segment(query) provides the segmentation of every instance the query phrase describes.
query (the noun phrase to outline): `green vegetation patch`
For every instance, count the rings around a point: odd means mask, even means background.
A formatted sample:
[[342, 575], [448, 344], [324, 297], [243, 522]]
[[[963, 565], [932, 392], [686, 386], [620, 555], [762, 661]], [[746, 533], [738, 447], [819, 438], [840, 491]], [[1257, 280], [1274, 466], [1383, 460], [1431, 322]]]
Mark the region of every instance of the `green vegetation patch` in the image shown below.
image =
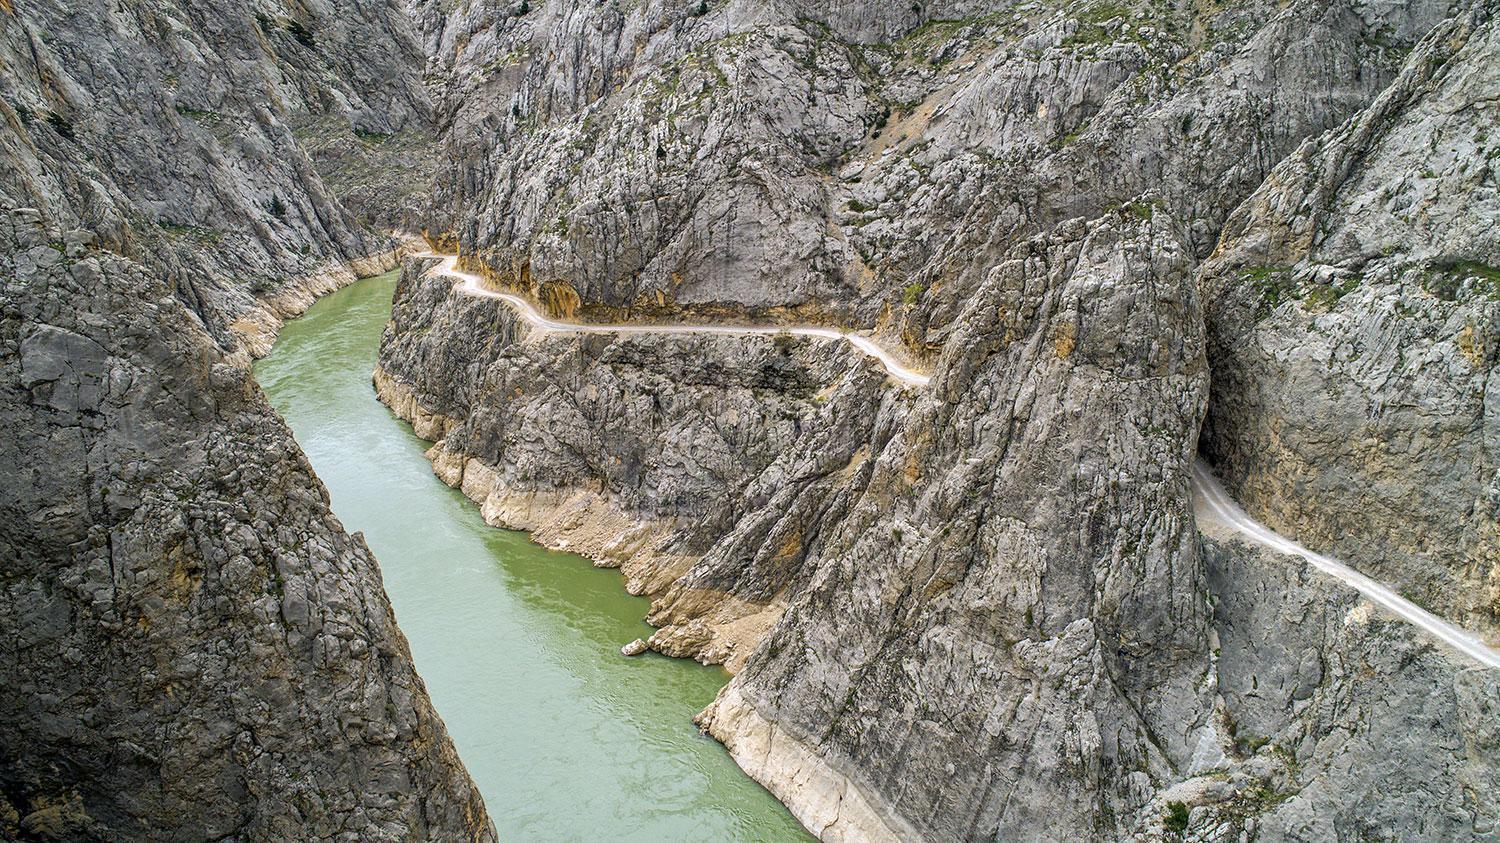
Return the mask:
[[1187, 806], [1182, 801], [1173, 801], [1168, 803], [1166, 815], [1163, 820], [1164, 827], [1169, 831], [1181, 834], [1187, 829], [1190, 817]]
[[919, 282], [914, 282], [904, 287], [902, 293], [902, 300], [904, 304], [909, 306], [916, 304], [922, 295], [926, 290], [926, 286]]
[[1484, 296], [1494, 300], [1500, 300], [1500, 268], [1473, 260], [1458, 260], [1431, 265], [1423, 277], [1422, 287], [1443, 301], [1456, 301], [1476, 296]]
[[1078, 23], [1077, 30], [1062, 41], [1061, 46], [1070, 47], [1112, 43], [1115, 39], [1114, 31], [1106, 25], [1118, 19], [1128, 19], [1131, 10], [1123, 4], [1111, 2], [1095, 3], [1079, 11], [1075, 16]]
[[1267, 315], [1284, 300], [1291, 297], [1295, 289], [1295, 285], [1292, 279], [1290, 267], [1264, 266], [1245, 267], [1241, 272], [1241, 279], [1254, 283], [1261, 288], [1261, 302], [1259, 313], [1261, 317]]
[[368, 143], [378, 144], [383, 143], [391, 138], [392, 134], [365, 130], [354, 126], [353, 131], [354, 135], [361, 140]]
[[178, 239], [191, 238], [210, 243], [218, 243], [224, 236], [224, 232], [217, 229], [189, 224], [179, 224], [164, 219], [157, 222], [158, 226], [169, 236]]
[[1285, 301], [1298, 301], [1307, 310], [1314, 313], [1325, 313], [1332, 309], [1340, 299], [1360, 286], [1362, 280], [1357, 276], [1329, 282], [1311, 280], [1298, 283], [1293, 276], [1291, 268], [1282, 266], [1254, 266], [1241, 269], [1241, 278], [1260, 287], [1261, 299], [1257, 317], [1263, 318]]
[[207, 128], [214, 128], [224, 121], [224, 115], [218, 112], [191, 108], [180, 104], [174, 106], [174, 110], [180, 115], [191, 119]]
[[1161, 200], [1154, 199], [1145, 201], [1132, 201], [1124, 203], [1119, 207], [1122, 214], [1144, 221], [1150, 221], [1154, 215], [1156, 208], [1162, 205]]

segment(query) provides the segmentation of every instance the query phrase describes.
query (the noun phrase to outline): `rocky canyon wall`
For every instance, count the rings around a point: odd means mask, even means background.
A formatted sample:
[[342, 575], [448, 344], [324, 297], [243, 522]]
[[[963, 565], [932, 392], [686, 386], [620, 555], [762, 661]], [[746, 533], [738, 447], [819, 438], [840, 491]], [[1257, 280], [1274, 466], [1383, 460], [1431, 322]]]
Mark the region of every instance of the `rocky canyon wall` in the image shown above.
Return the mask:
[[[1483, 150], [1495, 24], [1485, 4], [1034, 4], [928, 13], [729, 2], [705, 8], [470, 5], [449, 14], [417, 4], [436, 75], [448, 74], [449, 165], [438, 177], [434, 235], [475, 270], [566, 318], [651, 321], [816, 321], [866, 329], [932, 371], [930, 388], [905, 387], [841, 348], [724, 338], [575, 336], [530, 331], [500, 303], [466, 298], [408, 265], [376, 379], [384, 397], [432, 440], [438, 473], [482, 503], [488, 518], [624, 566], [632, 589], [653, 595], [654, 649], [728, 664], [737, 676], [700, 721], [822, 839], [1331, 838], [1481, 839], [1493, 830], [1495, 672], [1474, 668], [1292, 560], [1199, 533], [1188, 478], [1200, 447], [1258, 515], [1403, 587], [1408, 575], [1434, 583], [1432, 608], [1480, 624], [1495, 517], [1485, 498], [1494, 327], [1483, 292], [1492, 178]], [[1391, 265], [1437, 267], [1453, 290], [1388, 292], [1380, 280], [1325, 304], [1268, 290], [1261, 264], [1296, 265], [1296, 283], [1333, 282], [1306, 243], [1354, 255], [1377, 240], [1408, 244]], [[1387, 185], [1395, 162], [1434, 172], [1384, 197], [1399, 223], [1334, 197], [1341, 184]], [[1379, 496], [1420, 501], [1398, 525], [1360, 531], [1378, 512], [1352, 514], [1370, 481], [1396, 477]], [[1428, 337], [1419, 360], [1392, 353], [1406, 335]], [[1349, 456], [1373, 436], [1381, 461]]]
[[0, 3], [0, 416], [6, 433], [0, 454], [0, 578], [7, 610], [0, 614], [0, 838], [30, 840], [489, 840], [495, 833], [415, 670], [369, 550], [331, 515], [326, 492], [249, 374], [250, 354], [265, 351], [281, 318], [361, 273], [393, 265], [393, 241], [377, 228], [401, 216], [408, 185], [386, 180], [380, 157], [430, 130], [422, 55], [397, 4], [314, 3], [288, 8], [224, 3], [86, 2]]

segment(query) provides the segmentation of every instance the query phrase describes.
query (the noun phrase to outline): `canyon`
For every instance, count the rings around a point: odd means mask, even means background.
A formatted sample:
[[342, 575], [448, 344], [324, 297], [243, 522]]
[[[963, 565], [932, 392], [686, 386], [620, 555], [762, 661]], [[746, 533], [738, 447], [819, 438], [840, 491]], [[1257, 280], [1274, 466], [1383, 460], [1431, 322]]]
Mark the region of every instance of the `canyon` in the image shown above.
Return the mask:
[[820, 840], [1278, 839], [1488, 840], [1500, 831], [1500, 195], [1500, 22], [1489, 2], [1055, 2], [722, 0], [712, 3], [434, 0], [258, 6], [50, 1], [0, 5], [0, 204], [5, 206], [0, 402], [7, 429], [0, 511], [6, 593], [0, 835], [25, 839], [491, 839], [506, 807], [481, 799], [428, 697], [367, 545], [332, 516], [327, 493], [249, 372], [287, 318], [357, 277], [400, 267], [372, 381], [375, 394], [423, 440], [436, 477], [474, 501], [483, 520], [620, 570], [626, 591], [651, 600], [644, 647], [733, 675], [696, 721]]

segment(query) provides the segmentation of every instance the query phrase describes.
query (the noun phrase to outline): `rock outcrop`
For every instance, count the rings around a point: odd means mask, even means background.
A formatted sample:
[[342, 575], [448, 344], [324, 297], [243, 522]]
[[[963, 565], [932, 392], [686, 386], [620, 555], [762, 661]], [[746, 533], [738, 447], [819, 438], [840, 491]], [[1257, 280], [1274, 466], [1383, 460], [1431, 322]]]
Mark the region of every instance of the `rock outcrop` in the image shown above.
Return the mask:
[[[1374, 572], [1427, 570], [1457, 620], [1476, 621], [1494, 549], [1491, 312], [1484, 286], [1493, 177], [1484, 161], [1496, 24], [1483, 4], [1241, 3], [1203, 7], [1029, 4], [998, 9], [748, 3], [595, 7], [551, 3], [417, 10], [451, 121], [430, 235], [474, 270], [570, 319], [823, 321], [868, 330], [931, 368], [931, 389], [907, 389], [839, 350], [725, 338], [533, 334], [497, 302], [465, 298], [408, 264], [375, 382], [384, 398], [431, 440], [437, 473], [481, 503], [487, 518], [624, 567], [632, 589], [652, 595], [653, 650], [727, 664], [737, 675], [700, 722], [822, 839], [1313, 839], [1386, 834], [1415, 839], [1484, 838], [1498, 821], [1493, 801], [1496, 676], [1464, 664], [1296, 562], [1198, 534], [1187, 477], [1201, 447], [1272, 524], [1353, 561], [1397, 531]], [[1381, 300], [1343, 291], [1326, 326], [1297, 303], [1264, 310], [1248, 254], [1363, 249], [1379, 230], [1419, 255], [1404, 262], [1453, 287], [1395, 320]], [[1398, 225], [1337, 192], [1344, 182], [1381, 190], [1393, 169], [1428, 160], [1438, 182]], [[1361, 486], [1399, 476], [1387, 489], [1391, 506], [1422, 486], [1423, 503], [1400, 525], [1348, 535]], [[1351, 432], [1373, 419], [1382, 462], [1350, 460]], [[1385, 365], [1408, 329], [1435, 340], [1417, 361]], [[1333, 496], [1314, 503], [1301, 479], [1313, 462]], [[760, 379], [780, 357], [803, 374], [788, 382]], [[1407, 739], [1426, 707], [1444, 720]]]
[[423, 57], [399, 3], [317, 3], [284, 9], [210, 0], [181, 5], [154, 2], [124, 10], [105, 0], [47, 0], [0, 6], [0, 121], [0, 195], [10, 207], [37, 207], [47, 220], [95, 232], [101, 246], [129, 256], [173, 280], [224, 343], [232, 331], [256, 354], [265, 353], [282, 319], [303, 310], [316, 296], [369, 273], [394, 266], [393, 241], [383, 232], [391, 222], [411, 223], [415, 199], [402, 198], [423, 183], [412, 172], [387, 173], [391, 159], [420, 163], [430, 150], [431, 106], [421, 80]]
[[8, 213], [0, 231], [0, 413], [8, 436], [0, 454], [0, 554], [7, 611], [0, 615], [0, 732], [0, 835], [10, 839], [493, 839], [482, 800], [461, 764], [414, 668], [384, 592], [378, 566], [360, 537], [347, 535], [329, 510], [326, 493], [246, 369], [217, 347], [199, 320], [150, 269], [92, 245], [92, 235], [48, 226], [34, 209]]
[[1181, 799], [1190, 809], [1189, 836], [1198, 839], [1318, 839], [1485, 840], [1500, 824], [1497, 756], [1500, 748], [1500, 671], [1483, 669], [1435, 645], [1404, 622], [1383, 615], [1351, 589], [1313, 571], [1303, 560], [1251, 548], [1223, 536], [1205, 535], [1203, 549], [1210, 588], [1215, 597], [1216, 682], [1221, 708], [1219, 721], [1230, 746], [1218, 769], [1182, 783], [1159, 799], [1162, 804]]
[[1231, 219], [1223, 243], [1203, 271], [1215, 382], [1202, 448], [1253, 514], [1306, 544], [1340, 556], [1428, 608], [1500, 640], [1500, 243], [1500, 198], [1496, 186], [1500, 28], [1477, 14], [1458, 17], [1430, 36], [1397, 80], [1371, 107], [1339, 129], [1305, 143]]
[[286, 9], [220, 2], [168, 3], [49, 2], [0, 4], [0, 414], [7, 435], [0, 451], [0, 582], [7, 608], [0, 620], [0, 838], [28, 840], [491, 840], [494, 828], [415, 671], [371, 553], [330, 514], [326, 492], [249, 375], [250, 354], [264, 352], [282, 318], [359, 275], [395, 264], [394, 240], [372, 228], [411, 218], [410, 188], [378, 171], [389, 149], [430, 148], [430, 106], [421, 80], [422, 56], [398, 3], [314, 3]]

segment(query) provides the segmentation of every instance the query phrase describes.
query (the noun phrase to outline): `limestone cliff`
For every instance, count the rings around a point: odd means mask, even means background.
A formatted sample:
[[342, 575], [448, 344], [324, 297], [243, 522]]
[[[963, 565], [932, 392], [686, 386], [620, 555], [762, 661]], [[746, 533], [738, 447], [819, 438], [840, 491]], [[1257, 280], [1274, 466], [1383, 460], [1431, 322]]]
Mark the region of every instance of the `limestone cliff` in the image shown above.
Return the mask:
[[171, 279], [225, 343], [231, 328], [257, 354], [267, 349], [281, 318], [304, 309], [315, 296], [393, 262], [392, 243], [383, 230], [397, 220], [411, 225], [408, 194], [423, 183], [409, 171], [390, 172], [391, 161], [421, 162], [411, 151], [430, 146], [430, 104], [420, 76], [424, 60], [398, 3], [321, 2], [288, 7], [205, 0], [188, 4], [150, 3], [122, 7], [104, 0], [45, 0], [0, 6], [0, 194], [11, 207], [33, 207], [60, 225], [96, 231], [100, 245], [129, 256]]
[[1360, 562], [1366, 572], [1393, 584], [1418, 603], [1500, 639], [1500, 267], [1500, 210], [1495, 171], [1500, 154], [1495, 92], [1500, 86], [1500, 26], [1464, 16], [1434, 33], [1397, 80], [1370, 108], [1336, 131], [1303, 144], [1235, 214], [1201, 281], [1209, 299], [1215, 383], [1203, 447], [1245, 503], [1269, 522], [1308, 543]]
[[[573, 319], [820, 321], [867, 329], [930, 367], [930, 389], [907, 389], [836, 347], [706, 337], [578, 336], [528, 331], [501, 303], [464, 298], [409, 263], [376, 379], [383, 396], [434, 442], [434, 468], [483, 504], [486, 516], [625, 567], [631, 587], [653, 595], [654, 649], [729, 665], [737, 676], [700, 720], [822, 839], [1323, 838], [1484, 839], [1500, 820], [1494, 802], [1496, 681], [1292, 561], [1198, 533], [1188, 472], [1201, 447], [1276, 525], [1359, 563], [1388, 533], [1393, 540], [1369, 570], [1403, 585], [1403, 571], [1436, 571], [1434, 590], [1468, 622], [1494, 546], [1485, 380], [1494, 370], [1484, 289], [1493, 177], [1484, 162], [1496, 25], [1484, 5], [1335, 3], [926, 5], [734, 3], [417, 7], [436, 75], [447, 75], [450, 167], [438, 176], [434, 237], [492, 280], [547, 304], [564, 290]], [[1332, 317], [1274, 298], [1268, 320], [1255, 264], [1323, 262], [1309, 248], [1363, 249], [1383, 231], [1442, 289], [1387, 320], [1379, 298], [1331, 297]], [[1424, 500], [1396, 526], [1348, 534], [1380, 513], [1352, 514], [1368, 481], [1390, 477], [1389, 506], [1419, 487]], [[1343, 183], [1395, 190], [1398, 223], [1335, 196]], [[1396, 185], [1378, 157], [1434, 171], [1429, 187]], [[1434, 340], [1420, 362], [1389, 364], [1408, 332]], [[1342, 434], [1372, 420], [1379, 462]], [[1312, 463], [1327, 497], [1299, 484]], [[1347, 370], [1316, 365], [1353, 347]]]
[[0, 582], [7, 610], [0, 614], [0, 838], [32, 840], [489, 840], [494, 828], [415, 672], [370, 551], [330, 514], [326, 493], [248, 373], [249, 354], [266, 349], [280, 319], [329, 289], [394, 261], [391, 239], [370, 227], [405, 215], [402, 186], [378, 172], [384, 144], [419, 144], [431, 113], [421, 81], [422, 57], [396, 3], [312, 3], [293, 6], [84, 2], [0, 3], [0, 419], [7, 434], [0, 452]]
[[30, 209], [6, 215], [0, 237], [4, 304], [0, 314], [0, 413], [8, 436], [0, 454], [0, 553], [7, 610], [2, 616], [0, 836], [28, 839], [488, 839], [493, 836], [481, 800], [433, 711], [390, 610], [375, 561], [359, 537], [347, 535], [329, 511], [326, 493], [245, 369], [216, 346], [197, 317], [148, 268], [96, 246], [86, 231], [63, 232]]

